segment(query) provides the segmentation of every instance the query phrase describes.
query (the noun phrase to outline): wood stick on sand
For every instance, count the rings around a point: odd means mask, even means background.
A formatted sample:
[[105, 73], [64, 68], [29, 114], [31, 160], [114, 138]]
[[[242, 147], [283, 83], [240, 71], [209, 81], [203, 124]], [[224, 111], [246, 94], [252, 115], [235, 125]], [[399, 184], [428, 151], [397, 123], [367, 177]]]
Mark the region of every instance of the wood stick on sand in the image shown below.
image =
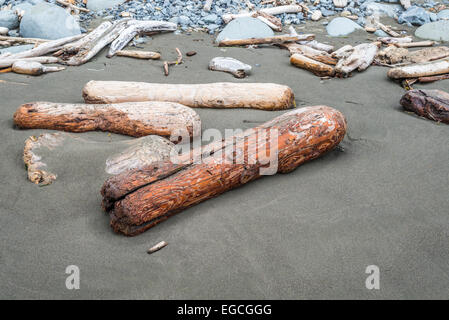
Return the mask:
[[314, 39], [315, 35], [311, 34], [305, 34], [296, 36], [287, 35], [283, 35], [264, 38], [236, 39], [238, 40], [224, 40], [220, 41], [218, 45], [221, 47], [224, 46], [239, 46], [248, 45], [271, 44], [279, 44], [288, 42], [305, 41], [309, 41]]
[[116, 52], [117, 57], [118, 56], [129, 57], [133, 58], [144, 59], [151, 59], [155, 60], [160, 59], [161, 56], [160, 53], [148, 51], [144, 51], [124, 50], [120, 50]]

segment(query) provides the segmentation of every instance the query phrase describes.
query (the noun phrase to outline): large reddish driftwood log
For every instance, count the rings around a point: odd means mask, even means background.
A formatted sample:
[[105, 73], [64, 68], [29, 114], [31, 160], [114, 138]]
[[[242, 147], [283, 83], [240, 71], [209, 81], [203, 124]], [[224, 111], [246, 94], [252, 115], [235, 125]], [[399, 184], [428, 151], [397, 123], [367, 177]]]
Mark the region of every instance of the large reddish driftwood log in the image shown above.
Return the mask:
[[418, 90], [416, 89], [408, 91], [401, 99], [400, 102], [404, 109], [415, 113], [420, 116], [439, 122], [448, 123], [449, 125], [449, 94], [443, 91], [439, 90]]
[[[114, 231], [130, 236], [141, 233], [180, 211], [261, 177], [261, 169], [278, 161], [273, 173], [287, 173], [292, 171], [304, 162], [317, 158], [340, 143], [346, 133], [346, 124], [344, 116], [337, 110], [324, 106], [318, 106], [298, 109], [284, 114], [260, 126], [226, 140], [211, 153], [203, 157], [201, 161], [175, 163], [169, 162], [161, 162], [139, 170], [128, 171], [107, 180], [101, 191], [103, 198], [103, 207], [110, 215], [110, 222]], [[241, 152], [234, 152], [240, 146]]]
[[196, 112], [192, 109], [176, 103], [166, 102], [147, 102], [101, 105], [67, 104], [44, 102], [26, 103], [18, 108], [14, 116], [14, 122], [19, 128], [28, 129], [49, 129], [73, 132], [84, 132], [98, 130], [138, 137], [154, 134], [167, 137], [179, 135], [179, 132], [188, 132], [190, 136], [199, 134], [201, 126], [200, 119]]
[[292, 107], [294, 103], [294, 95], [291, 89], [287, 86], [269, 83], [221, 83], [199, 84], [160, 84], [137, 82], [103, 81], [89, 81], [83, 89], [83, 94], [84, 98], [87, 103], [113, 103], [147, 101], [165, 101], [176, 102], [191, 107], [218, 108], [251, 108], [267, 110], [280, 110]]

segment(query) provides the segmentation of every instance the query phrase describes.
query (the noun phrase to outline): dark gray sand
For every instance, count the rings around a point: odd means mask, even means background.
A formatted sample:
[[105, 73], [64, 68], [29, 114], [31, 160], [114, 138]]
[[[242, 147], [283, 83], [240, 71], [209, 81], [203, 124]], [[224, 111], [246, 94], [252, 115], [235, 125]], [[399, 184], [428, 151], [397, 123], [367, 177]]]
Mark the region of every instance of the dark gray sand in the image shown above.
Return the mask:
[[[0, 82], [1, 200], [0, 204], [1, 248], [0, 298], [44, 298], [223, 299], [227, 298], [248, 299], [380, 298], [384, 299], [449, 298], [449, 127], [403, 112], [398, 102], [405, 90], [386, 78], [387, 68], [373, 67], [348, 79], [322, 80], [290, 65], [287, 51], [276, 48], [250, 49], [213, 47], [211, 36], [200, 34], [178, 36], [169, 34], [154, 37], [144, 48], [161, 51], [166, 59], [176, 58], [175, 46], [185, 52], [196, 49], [198, 55], [185, 59], [185, 64], [171, 68], [170, 77], [163, 77], [160, 60], [148, 62], [120, 57], [106, 59], [103, 54], [86, 65], [35, 78], [12, 74], [0, 75]], [[103, 142], [80, 145], [76, 151], [59, 153], [60, 160], [50, 168], [59, 175], [57, 181], [46, 187], [39, 187], [28, 182], [22, 159], [23, 143], [28, 136], [41, 134], [43, 130], [22, 131], [13, 127], [12, 114], [21, 103], [39, 100], [73, 103], [82, 102], [81, 89], [88, 80], [120, 80], [177, 83], [197, 83], [221, 81], [274, 82], [288, 85], [295, 91], [297, 107], [325, 104], [344, 112], [349, 125], [348, 133], [340, 148], [319, 159], [306, 164], [289, 174], [266, 177], [184, 211], [137, 237], [129, 238], [113, 233], [109, 226], [109, 217], [101, 211], [100, 189], [107, 175], [104, 171], [104, 159], [113, 148], [108, 143], [131, 138], [101, 132], [80, 134], [82, 138]], [[283, 113], [249, 110], [199, 110], [205, 128], [249, 128]], [[231, 56], [253, 65], [260, 64], [249, 78], [238, 80], [225, 73], [207, 71], [207, 64], [214, 56]], [[65, 286], [67, 265], [78, 265], [81, 273], [81, 290], [67, 290]], [[380, 269], [380, 290], [367, 290], [365, 285], [367, 265], [377, 265]], [[375, 37], [360, 33], [347, 38], [335, 39], [317, 36], [340, 46], [345, 43], [356, 44]], [[148, 255], [145, 250], [163, 239], [170, 245], [153, 255]], [[449, 90], [449, 80], [418, 87]]]

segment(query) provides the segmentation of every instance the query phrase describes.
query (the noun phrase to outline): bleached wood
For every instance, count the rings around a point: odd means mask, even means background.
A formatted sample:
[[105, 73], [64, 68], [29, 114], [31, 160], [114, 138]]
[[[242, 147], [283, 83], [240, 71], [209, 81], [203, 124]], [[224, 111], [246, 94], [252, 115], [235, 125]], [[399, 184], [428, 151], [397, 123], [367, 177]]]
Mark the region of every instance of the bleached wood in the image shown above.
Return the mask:
[[60, 60], [56, 57], [43, 56], [45, 57], [34, 57], [30, 58], [12, 59], [7, 58], [3, 59], [0, 59], [0, 68], [6, 68], [12, 66], [15, 62], [20, 60], [25, 61], [34, 62], [38, 62], [42, 64], [49, 64], [58, 63], [59, 61]]
[[294, 102], [294, 95], [292, 91], [289, 87], [282, 85], [270, 83], [226, 83], [190, 84], [166, 84], [135, 82], [107, 81], [91, 81], [84, 86], [83, 93], [84, 98], [87, 103], [115, 103], [137, 101], [167, 101], [176, 102], [191, 107], [214, 108], [251, 108], [267, 110], [280, 110], [287, 109], [293, 106]]
[[[265, 13], [266, 13], [270, 15], [276, 15], [286, 13], [297, 13], [302, 12], [303, 8], [299, 5], [283, 5], [285, 6], [280, 6], [269, 8], [265, 8], [258, 10]], [[226, 14], [222, 15], [222, 17], [223, 21], [227, 24], [228, 23], [234, 19], [244, 17], [250, 17], [255, 13], [253, 12], [246, 12], [248, 13], [230, 14]]]
[[156, 32], [169, 31], [176, 31], [177, 25], [174, 23], [162, 21], [134, 21], [133, 23], [129, 24], [111, 44], [107, 57], [111, 57], [115, 55], [117, 51], [122, 50], [136, 35]]
[[440, 60], [423, 63], [415, 64], [399, 67], [393, 68], [388, 71], [388, 77], [395, 79], [401, 79], [414, 78], [444, 74], [449, 73], [449, 59]]

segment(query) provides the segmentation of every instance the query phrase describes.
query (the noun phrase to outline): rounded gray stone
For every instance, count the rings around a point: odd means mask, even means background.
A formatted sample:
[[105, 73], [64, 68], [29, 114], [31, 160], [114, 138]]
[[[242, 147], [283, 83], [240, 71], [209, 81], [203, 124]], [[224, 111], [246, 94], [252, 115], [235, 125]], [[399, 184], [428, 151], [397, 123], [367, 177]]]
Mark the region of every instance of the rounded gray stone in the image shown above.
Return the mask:
[[50, 39], [52, 40], [81, 34], [80, 26], [76, 20], [65, 10], [61, 7], [47, 4], [41, 4], [34, 6], [26, 12], [21, 21], [20, 26], [20, 34], [22, 37], [37, 38]]
[[424, 39], [432, 40], [437, 41], [444, 41], [449, 42], [449, 20], [440, 20], [440, 21], [428, 23], [421, 26], [415, 32], [415, 36]]
[[262, 38], [275, 36], [273, 30], [264, 23], [258, 19], [250, 17], [245, 17], [243, 18], [239, 18], [232, 21], [221, 31], [217, 37], [216, 41], [219, 42], [226, 39], [231, 40], [245, 39], [254, 38]]
[[326, 27], [326, 29], [329, 35], [333, 37], [344, 36], [351, 34], [353, 32], [358, 29], [363, 29], [362, 27], [353, 21], [347, 18], [341, 17], [337, 17], [332, 20]]

